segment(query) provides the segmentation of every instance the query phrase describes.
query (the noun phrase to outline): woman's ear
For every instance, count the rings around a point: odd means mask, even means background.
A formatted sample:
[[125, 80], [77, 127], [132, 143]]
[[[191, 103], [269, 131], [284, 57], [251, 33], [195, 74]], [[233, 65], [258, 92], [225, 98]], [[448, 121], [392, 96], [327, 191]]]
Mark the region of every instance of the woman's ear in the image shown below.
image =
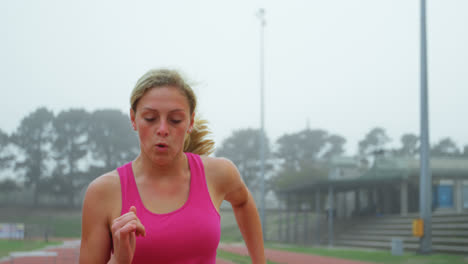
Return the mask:
[[135, 114], [136, 114], [134, 110], [131, 107], [130, 110], [130, 117], [133, 130], [135, 130], [136, 132], [137, 128], [136, 130]]
[[188, 133], [190, 133], [193, 129], [195, 117], [195, 113], [192, 113], [190, 121], [190, 124], [188, 129]]

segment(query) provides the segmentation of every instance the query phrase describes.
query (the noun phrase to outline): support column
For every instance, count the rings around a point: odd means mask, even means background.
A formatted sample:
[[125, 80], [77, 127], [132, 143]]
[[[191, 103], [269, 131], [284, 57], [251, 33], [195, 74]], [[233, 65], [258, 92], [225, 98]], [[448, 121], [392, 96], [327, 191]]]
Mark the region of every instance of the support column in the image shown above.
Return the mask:
[[336, 217], [336, 219], [340, 218], [340, 219], [344, 218], [344, 193], [342, 192], [338, 193], [336, 193], [335, 196], [336, 200], [335, 201], [336, 207], [335, 205], [336, 211], [335, 219]]
[[401, 183], [400, 198], [400, 212], [401, 216], [407, 216], [408, 212], [408, 182], [405, 180], [404, 179]]
[[348, 203], [347, 205], [348, 201], [347, 199], [348, 195], [348, 192], [344, 192], [342, 195], [343, 197], [342, 201], [343, 207], [342, 205], [343, 213], [343, 219], [347, 219], [348, 217]]
[[376, 186], [374, 186], [372, 190], [373, 206], [373, 214], [376, 215], [379, 213], [379, 206], [378, 191], [378, 187]]
[[285, 241], [288, 242], [290, 242], [290, 209], [291, 205], [290, 200], [290, 195], [288, 192], [287, 196], [286, 211], [286, 237]]
[[[308, 208], [306, 207], [305, 209], [301, 208], [303, 216], [303, 243], [306, 244], [308, 240], [308, 232], [309, 234], [308, 225]], [[307, 196], [308, 195], [303, 195], [303, 200], [308, 206], [307, 200], [308, 202]]]
[[278, 232], [278, 241], [283, 242], [283, 222], [283, 204], [280, 203], [278, 215], [278, 225], [279, 223]]
[[373, 189], [369, 188], [368, 190], [367, 188], [367, 208], [371, 208], [373, 204]]
[[454, 180], [454, 201], [455, 209], [457, 214], [461, 214], [463, 211], [463, 184], [462, 180], [458, 179], [456, 180]]
[[383, 194], [383, 212], [384, 214], [388, 214], [390, 213], [391, 201], [391, 197], [390, 190], [387, 188], [386, 188], [382, 190]]
[[298, 217], [299, 217], [300, 204], [299, 200], [300, 200], [298, 195], [296, 195], [295, 198], [295, 203], [294, 207], [295, 207], [294, 232], [294, 243], [296, 243], [297, 244], [299, 240], [299, 230], [298, 232], [299, 221]]
[[309, 227], [308, 218], [309, 210], [305, 209], [303, 215], [304, 213], [304, 233], [303, 240], [304, 244], [307, 244], [309, 241]]
[[334, 220], [334, 213], [333, 215], [334, 209], [334, 193], [333, 186], [330, 185], [328, 188], [328, 202], [329, 206], [328, 215], [328, 243], [329, 247], [333, 247], [334, 242], [333, 239], [334, 232], [333, 228]]
[[355, 199], [354, 208], [355, 206], [354, 210], [357, 217], [358, 215], [359, 217], [361, 208], [360, 203], [360, 191], [358, 188], [355, 192]]
[[316, 232], [315, 237], [315, 241], [317, 245], [320, 245], [320, 226], [321, 212], [320, 203], [321, 205], [320, 198], [320, 191], [318, 188], [315, 193], [315, 209], [316, 213], [315, 220], [315, 228]]

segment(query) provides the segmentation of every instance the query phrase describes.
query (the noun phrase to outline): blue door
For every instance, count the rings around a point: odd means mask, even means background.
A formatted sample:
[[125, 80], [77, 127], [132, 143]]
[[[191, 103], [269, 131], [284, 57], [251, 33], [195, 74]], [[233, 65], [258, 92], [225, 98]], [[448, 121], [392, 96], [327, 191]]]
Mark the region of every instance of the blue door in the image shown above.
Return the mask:
[[439, 185], [437, 188], [437, 199], [438, 207], [441, 208], [452, 208], [453, 206], [453, 186], [451, 185]]

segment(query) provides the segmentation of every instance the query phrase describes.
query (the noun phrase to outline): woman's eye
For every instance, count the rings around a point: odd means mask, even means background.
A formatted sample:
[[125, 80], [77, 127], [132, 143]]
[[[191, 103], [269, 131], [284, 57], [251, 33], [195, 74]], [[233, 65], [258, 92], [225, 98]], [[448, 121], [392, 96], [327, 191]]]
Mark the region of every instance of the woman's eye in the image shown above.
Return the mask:
[[170, 120], [175, 124], [179, 124], [182, 120]]
[[146, 121], [151, 122], [155, 120], [155, 118], [144, 118]]

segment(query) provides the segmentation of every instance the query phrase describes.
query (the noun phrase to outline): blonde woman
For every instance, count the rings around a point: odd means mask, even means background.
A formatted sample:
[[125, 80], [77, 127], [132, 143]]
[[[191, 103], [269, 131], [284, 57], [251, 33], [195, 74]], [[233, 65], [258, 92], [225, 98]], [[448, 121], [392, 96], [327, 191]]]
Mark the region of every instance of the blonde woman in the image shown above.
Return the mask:
[[208, 264], [216, 262], [216, 252], [220, 237], [220, 206], [223, 200], [230, 202], [253, 263], [266, 263], [260, 221], [254, 201], [234, 164], [227, 159], [208, 157], [213, 151], [214, 143], [205, 137], [209, 132], [205, 121], [199, 119], [195, 116], [197, 101], [194, 92], [178, 72], [170, 70], [160, 69], [150, 71], [140, 78], [132, 92], [130, 100], [130, 114], [132, 127], [138, 134], [140, 145], [140, 153], [135, 160], [97, 178], [88, 186], [83, 205], [80, 263], [117, 263], [121, 264], [136, 263], [161, 263]]

